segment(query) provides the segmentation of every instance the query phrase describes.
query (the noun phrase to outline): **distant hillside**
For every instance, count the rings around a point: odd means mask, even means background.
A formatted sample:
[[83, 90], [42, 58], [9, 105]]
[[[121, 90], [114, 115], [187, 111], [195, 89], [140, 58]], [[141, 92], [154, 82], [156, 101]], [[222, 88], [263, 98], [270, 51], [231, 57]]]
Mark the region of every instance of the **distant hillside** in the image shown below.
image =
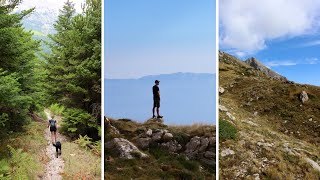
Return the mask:
[[141, 123], [135, 122], [129, 119], [117, 119], [105, 118], [105, 179], [177, 179], [192, 180], [215, 179], [215, 150], [216, 146], [215, 135], [215, 126], [205, 125], [199, 125], [195, 124], [191, 126], [169, 126], [163, 123], [158, 119], [151, 120]]
[[180, 124], [207, 123], [211, 124], [215, 123], [215, 74], [179, 73], [175, 73], [173, 74], [168, 74], [152, 76], [147, 76], [137, 79], [105, 79], [105, 111], [110, 117], [119, 118], [131, 118], [138, 121], [144, 121], [152, 116], [152, 107], [153, 103], [152, 96], [152, 87], [156, 79], [160, 80], [161, 105], [160, 110], [164, 116], [167, 124]]
[[[220, 177], [224, 179], [320, 179], [320, 118], [320, 87], [303, 84], [299, 84], [286, 80], [286, 78], [273, 72], [258, 61], [252, 58], [250, 61], [244, 62], [224, 52], [219, 52], [219, 112], [220, 162]], [[253, 60], [257, 62], [254, 66]]]

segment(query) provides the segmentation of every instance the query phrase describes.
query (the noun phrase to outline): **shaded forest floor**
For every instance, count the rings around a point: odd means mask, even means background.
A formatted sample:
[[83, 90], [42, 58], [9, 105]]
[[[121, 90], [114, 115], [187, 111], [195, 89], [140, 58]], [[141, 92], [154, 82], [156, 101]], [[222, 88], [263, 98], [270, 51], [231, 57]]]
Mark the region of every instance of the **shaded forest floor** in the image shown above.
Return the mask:
[[[101, 179], [101, 161], [100, 156], [96, 155], [89, 150], [81, 147], [79, 145], [65, 137], [61, 137], [60, 133], [57, 134], [57, 140], [61, 141], [62, 145], [62, 154], [57, 159], [55, 156], [55, 148], [51, 143], [50, 133], [48, 129], [47, 119], [44, 113], [40, 113], [42, 117], [36, 120], [32, 120], [18, 132], [10, 132], [7, 134], [2, 134], [0, 138], [1, 139], [0, 156], [0, 179], [46, 179], [50, 178], [55, 179]], [[62, 117], [55, 117], [59, 121]]]

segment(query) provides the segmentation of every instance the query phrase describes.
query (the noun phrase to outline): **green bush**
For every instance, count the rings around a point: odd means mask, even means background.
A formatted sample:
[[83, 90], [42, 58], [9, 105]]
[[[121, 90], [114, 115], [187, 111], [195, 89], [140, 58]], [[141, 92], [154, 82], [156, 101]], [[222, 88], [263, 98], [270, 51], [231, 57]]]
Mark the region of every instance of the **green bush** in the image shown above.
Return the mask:
[[236, 127], [227, 121], [223, 120], [220, 120], [219, 123], [219, 138], [220, 140], [235, 139], [237, 135], [237, 131]]
[[100, 139], [99, 136], [99, 126], [96, 118], [92, 116], [92, 115], [81, 109], [71, 108], [72, 109], [67, 109], [63, 112], [62, 116], [63, 115], [61, 127], [62, 132], [67, 134], [73, 138], [75, 138], [79, 136], [80, 135], [84, 136], [86, 135], [96, 140]]
[[12, 147], [8, 145], [9, 152], [10, 156], [8, 160], [4, 160], [0, 161], [0, 179], [34, 179], [40, 166], [36, 164], [31, 155], [25, 152], [24, 153], [22, 149], [17, 149], [17, 150]]
[[64, 106], [57, 103], [53, 104], [49, 107], [49, 109], [54, 115], [56, 115], [60, 116], [63, 112], [65, 109], [65, 107]]

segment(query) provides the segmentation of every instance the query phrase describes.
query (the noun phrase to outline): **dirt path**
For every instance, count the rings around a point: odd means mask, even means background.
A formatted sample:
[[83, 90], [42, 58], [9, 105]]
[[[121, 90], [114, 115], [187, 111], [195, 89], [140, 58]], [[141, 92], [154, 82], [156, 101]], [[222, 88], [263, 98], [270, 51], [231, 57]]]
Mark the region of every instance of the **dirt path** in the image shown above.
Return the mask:
[[[56, 157], [56, 153], [55, 148], [52, 144], [51, 141], [51, 134], [48, 128], [46, 128], [45, 133], [45, 137], [47, 141], [46, 154], [49, 158], [49, 162], [46, 164], [45, 171], [45, 175], [43, 179], [48, 180], [61, 180], [63, 176], [59, 175], [63, 172], [64, 166], [64, 162], [60, 155], [57, 159]], [[61, 141], [63, 145], [63, 143], [66, 139], [67, 138], [57, 132], [57, 141]], [[47, 116], [47, 121], [52, 118], [51, 117], [50, 112], [46, 110], [45, 112]], [[57, 119], [57, 124], [59, 124], [59, 122], [60, 118], [55, 118], [56, 121]], [[59, 128], [59, 125], [56, 126]]]

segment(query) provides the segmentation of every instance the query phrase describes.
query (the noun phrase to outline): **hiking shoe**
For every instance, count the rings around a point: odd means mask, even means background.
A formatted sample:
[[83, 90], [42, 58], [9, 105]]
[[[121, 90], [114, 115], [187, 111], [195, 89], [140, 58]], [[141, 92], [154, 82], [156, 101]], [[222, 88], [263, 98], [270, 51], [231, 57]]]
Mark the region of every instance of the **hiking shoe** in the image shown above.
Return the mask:
[[152, 118], [155, 118], [157, 116], [153, 115]]
[[163, 116], [158, 115], [157, 118], [163, 118]]

